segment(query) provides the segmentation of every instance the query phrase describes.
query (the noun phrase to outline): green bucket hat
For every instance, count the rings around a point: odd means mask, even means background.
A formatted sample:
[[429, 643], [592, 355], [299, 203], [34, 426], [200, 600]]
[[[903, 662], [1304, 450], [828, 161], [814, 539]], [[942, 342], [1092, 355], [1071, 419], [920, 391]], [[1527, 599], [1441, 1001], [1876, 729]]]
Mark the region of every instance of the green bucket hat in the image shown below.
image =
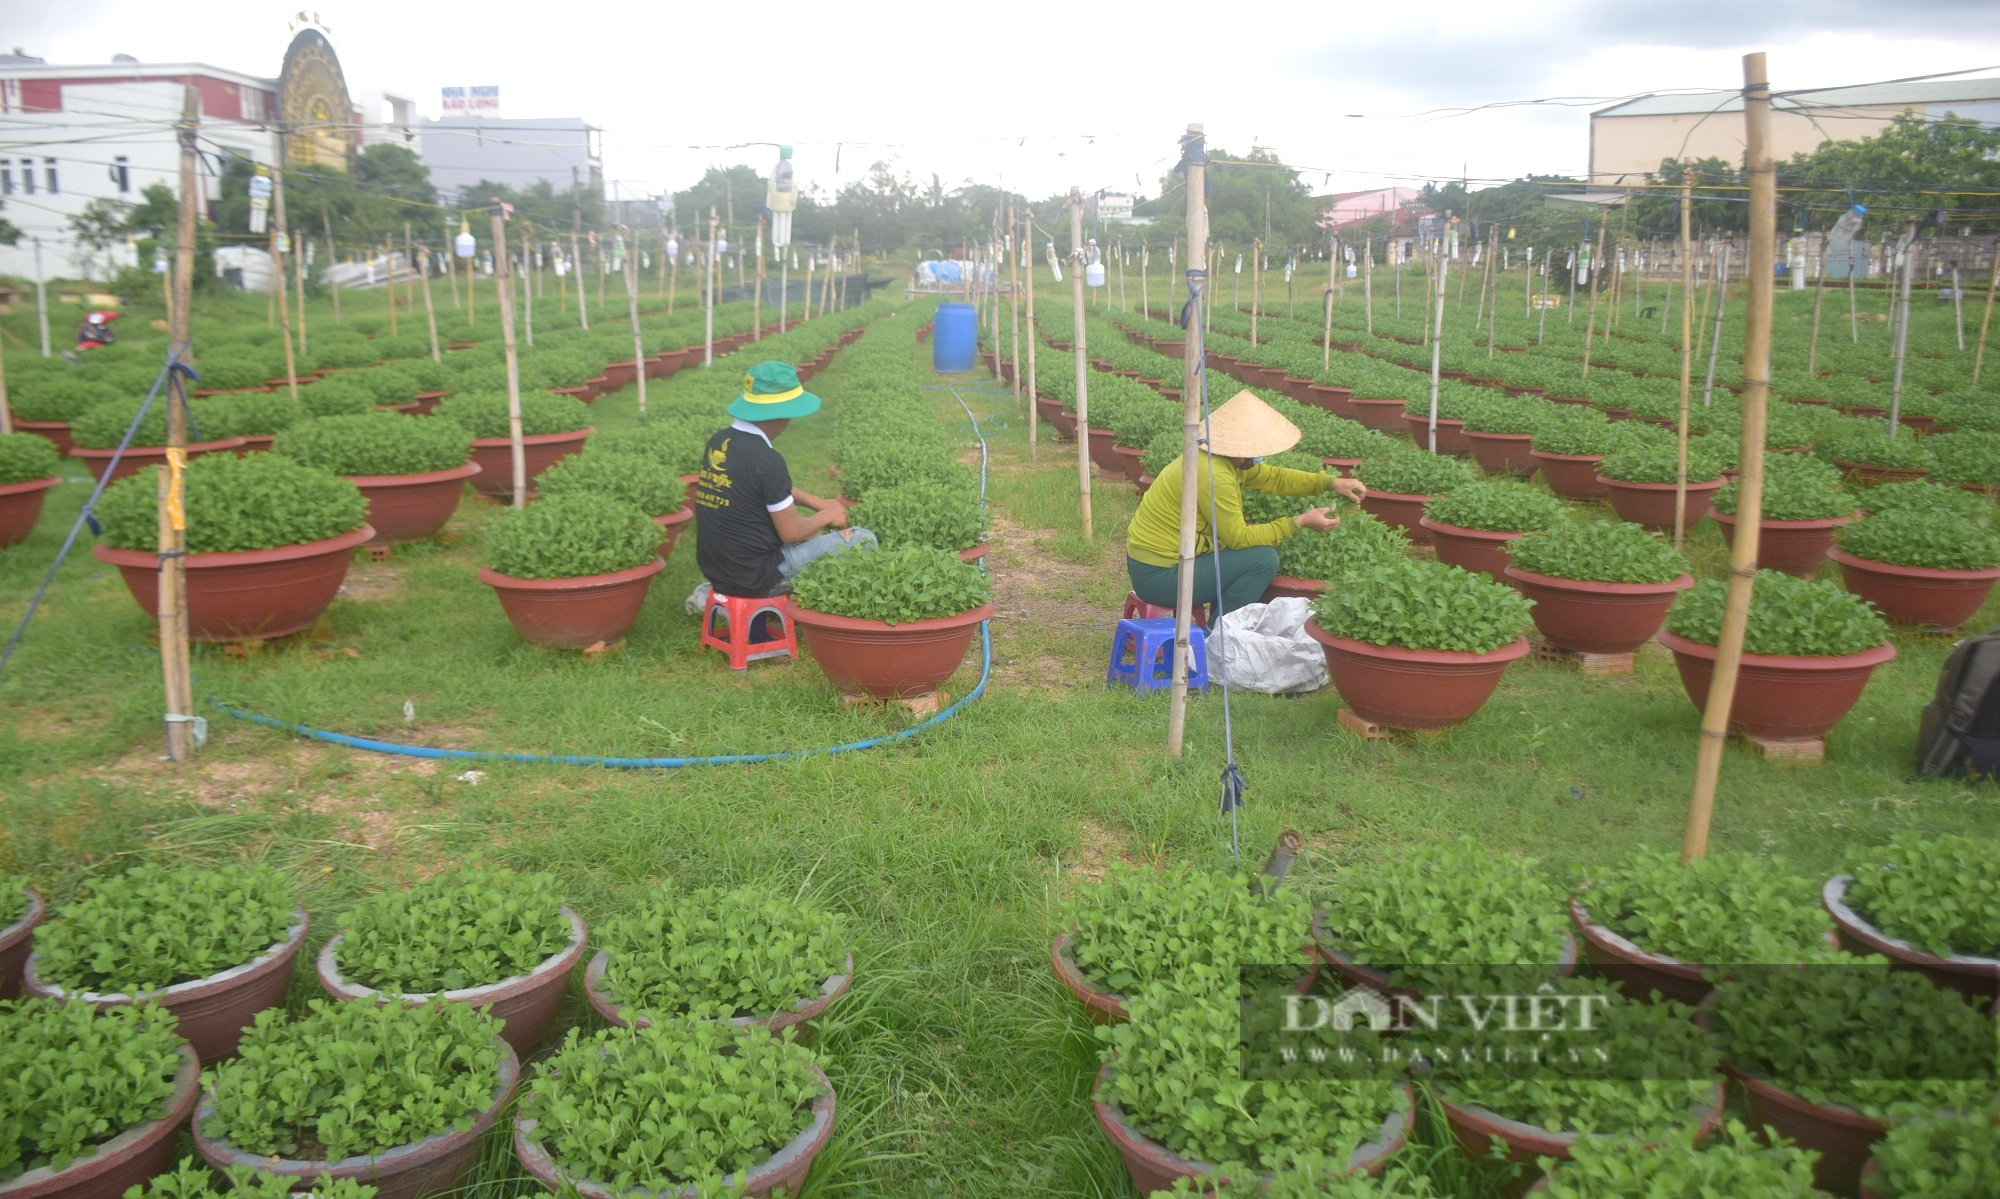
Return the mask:
[[730, 403], [727, 410], [732, 417], [753, 422], [796, 418], [811, 415], [820, 408], [820, 398], [804, 389], [794, 366], [780, 361], [766, 360], [751, 368], [742, 378], [742, 394]]

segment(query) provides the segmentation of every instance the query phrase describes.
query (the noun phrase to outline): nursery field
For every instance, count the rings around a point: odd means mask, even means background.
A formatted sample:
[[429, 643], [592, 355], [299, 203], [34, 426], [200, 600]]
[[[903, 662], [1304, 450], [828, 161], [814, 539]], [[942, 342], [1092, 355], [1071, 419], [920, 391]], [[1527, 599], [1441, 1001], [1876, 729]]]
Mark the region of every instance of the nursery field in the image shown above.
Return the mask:
[[[1230, 965], [1276, 933], [1240, 883], [1288, 828], [1305, 839], [1278, 921], [1402, 884], [1407, 918], [1431, 931], [1396, 948], [1470, 958], [1505, 944], [1534, 964], [1555, 960], [1572, 887], [1680, 849], [1700, 720], [1667, 647], [1646, 633], [1627, 673], [1597, 674], [1531, 654], [1513, 662], [1477, 714], [1442, 732], [1365, 741], [1337, 723], [1341, 694], [1230, 696], [1234, 757], [1249, 787], [1236, 821], [1219, 812], [1224, 703], [1215, 690], [1191, 698], [1185, 759], [1166, 759], [1166, 695], [1104, 685], [1110, 638], [1128, 589], [1123, 535], [1139, 493], [1124, 475], [1093, 467], [1094, 537], [1078, 523], [1076, 445], [1056, 433], [1075, 406], [1068, 293], [1044, 272], [1018, 337], [1036, 340], [1040, 415], [990, 371], [945, 376], [930, 370], [933, 299], [892, 293], [647, 381], [646, 405], [613, 375], [590, 404], [546, 411], [546, 434], [594, 429], [580, 462], [617, 451], [672, 464], [577, 486], [625, 498], [665, 487], [667, 513], [750, 365], [771, 356], [824, 362], [804, 385], [825, 401], [778, 440], [799, 488], [856, 501], [855, 524], [921, 527], [887, 495], [902, 484], [973, 512], [985, 579], [940, 582], [991, 596], [989, 677], [978, 638], [941, 689], [945, 704], [979, 695], [928, 728], [899, 705], [848, 704], [813, 660], [762, 662], [737, 675], [697, 641], [695, 535], [683, 533], [628, 630], [597, 653], [531, 645], [480, 576], [522, 518], [469, 490], [440, 532], [355, 559], [325, 615], [285, 638], [196, 645], [193, 670], [209, 744], [184, 765], [160, 759], [160, 661], [151, 622], [86, 533], [57, 574], [0, 682], [0, 880], [28, 885], [59, 909], [127, 869], [269, 867], [312, 922], [282, 1006], [297, 1017], [324, 996], [310, 961], [347, 916], [471, 867], [548, 875], [535, 894], [632, 938], [632, 915], [705, 888], [743, 889], [778, 908], [826, 913], [853, 962], [851, 989], [819, 1018], [810, 1054], [838, 1095], [838, 1117], [798, 1196], [1114, 1196], [1139, 1194], [1091, 1106], [1105, 1046], [1138, 1063], [1147, 1032], [1183, 1036], [1151, 990], [1122, 1033], [1097, 1029], [1051, 968], [1051, 942], [1067, 929], [1103, 930], [1149, 903], [1199, 917], [1181, 983]], [[1708, 944], [1759, 962], [1804, 921], [1817, 934], [1820, 883], [1891, 851], [2000, 841], [2000, 790], [1966, 778], [1915, 778], [1916, 722], [1956, 637], [1847, 609], [1837, 565], [1808, 563], [1816, 636], [1894, 645], [1809, 765], [1728, 749], [1715, 808]], [[1865, 467], [1930, 471], [1906, 510], [1952, 560], [1987, 546], [2000, 467], [2000, 394], [1990, 369], [1975, 390], [1942, 306], [1916, 312], [1900, 410], [1926, 430], [1886, 435], [1890, 349], [1885, 296], [1831, 293], [1811, 351], [1812, 293], [1779, 293], [1772, 432], [1772, 500], [1866, 509]], [[1678, 320], [1648, 309], [1529, 313], [1520, 277], [1445, 306], [1439, 417], [1559, 453], [1657, 464], [1678, 394]], [[1372, 491], [1428, 497], [1493, 485], [1471, 461], [1420, 452], [1402, 408], [1428, 412], [1430, 352], [1415, 273], [1394, 316], [1387, 269], [1375, 275], [1372, 333], [1357, 281], [1346, 284], [1326, 333], [1317, 299], [1219, 307], [1206, 343], [1308, 433], [1293, 466], [1341, 458]], [[1177, 454], [1181, 363], [1153, 346], [1185, 334], [1137, 304], [1091, 294], [1090, 419], [1156, 469]], [[1476, 1198], [1520, 1193], [1536, 1168], [1472, 1164], [1427, 1087], [1391, 1185], [1294, 1193]], [[1382, 594], [1445, 553], [1392, 534], [1387, 559], [1301, 535], [1281, 548], [1281, 573], [1328, 585], [1319, 619], [1364, 622], [1342, 597]], [[575, 389], [631, 356], [631, 326], [599, 315], [594, 338], [538, 300], [538, 349], [523, 352], [524, 390]], [[20, 621], [91, 489], [73, 457], [27, 539], [0, 550], [0, 628]], [[1742, 332], [1740, 287], [1722, 329], [1711, 404], [1696, 366], [1692, 481], [1734, 471]], [[1282, 1112], [1203, 1092], [1179, 1116], [1259, 1171], [1312, 1163], [1285, 1139]], [[1636, 527], [1601, 500], [1560, 499], [1539, 477], [1490, 495], [1505, 532]], [[294, 725], [422, 749], [655, 760], [772, 754], [777, 760], [653, 770], [377, 753], [293, 734]], [[499, 1126], [456, 1192], [493, 1198], [539, 1193]], [[270, 348], [261, 306], [221, 300], [196, 323], [196, 343]], [[474, 438], [495, 436], [468, 394], [492, 387], [491, 361], [417, 382], [457, 412]], [[1669, 574], [1712, 586], [1728, 569], [1720, 526], [1696, 520]], [[302, 443], [290, 413], [265, 430], [282, 388], [234, 397], [221, 431]], [[299, 389], [308, 417], [363, 422], [401, 392], [345, 400], [336, 374]], [[700, 343], [700, 310], [642, 317], [648, 356]], [[1957, 859], [1971, 926], [2000, 932], [1990, 857], [1983, 873]], [[606, 1029], [577, 968], [554, 1018], [555, 1031]], [[25, 369], [19, 316], [4, 321], [9, 389], [17, 403], [50, 377]], [[1233, 900], [1192, 888], [1161, 896], [1134, 879], [1218, 876]], [[348, 294], [347, 318], [382, 342], [376, 296]], [[498, 325], [479, 323], [445, 359], [495, 351]], [[130, 336], [119, 361], [157, 368], [161, 339]], [[1480, 592], [1480, 612], [1525, 635], [1526, 614]], [[1140, 1083], [1121, 1092], [1130, 1113], [1180, 1102]], [[746, 303], [717, 310], [717, 335], [754, 333]], [[1348, 1112], [1319, 1148], [1351, 1147], [1367, 1113]], [[988, 354], [1007, 358], [1016, 333], [1003, 298]], [[2000, 627], [2000, 603], [1986, 595], [1959, 631]], [[1144, 981], [1100, 941], [1085, 964]], [[1246, 386], [1211, 360], [1213, 403]], [[561, 1047], [557, 1034], [521, 1055], [529, 1075]], [[1352, 400], [1399, 400], [1368, 429]], [[1790, 927], [1716, 930], [1773, 911]], [[1590, 1128], [1620, 1129], [1608, 1104], [1577, 1118]], [[586, 503], [553, 489], [528, 509]], [[116, 489], [99, 509], [117, 536]], [[1378, 522], [1343, 506], [1348, 528]]]

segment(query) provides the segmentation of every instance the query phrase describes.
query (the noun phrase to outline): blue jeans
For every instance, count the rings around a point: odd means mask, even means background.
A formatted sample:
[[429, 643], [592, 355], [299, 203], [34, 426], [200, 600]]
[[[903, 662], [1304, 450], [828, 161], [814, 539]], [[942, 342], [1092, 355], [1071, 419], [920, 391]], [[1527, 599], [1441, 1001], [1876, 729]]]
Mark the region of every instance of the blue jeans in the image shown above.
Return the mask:
[[878, 544], [876, 536], [870, 530], [855, 528], [842, 531], [828, 531], [801, 542], [788, 544], [783, 547], [780, 564], [781, 585], [788, 585], [804, 567], [824, 556], [864, 545], [871, 546]]

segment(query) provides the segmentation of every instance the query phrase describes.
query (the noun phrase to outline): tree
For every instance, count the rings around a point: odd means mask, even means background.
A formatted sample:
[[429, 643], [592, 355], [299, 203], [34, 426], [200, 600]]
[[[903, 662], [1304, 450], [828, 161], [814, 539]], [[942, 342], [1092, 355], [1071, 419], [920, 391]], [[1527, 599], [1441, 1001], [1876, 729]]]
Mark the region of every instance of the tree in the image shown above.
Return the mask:
[[[1234, 247], [1246, 247], [1255, 239], [1265, 239], [1267, 252], [1278, 256], [1288, 247], [1308, 247], [1325, 244], [1328, 234], [1317, 224], [1325, 205], [1302, 181], [1298, 172], [1284, 164], [1276, 149], [1255, 146], [1241, 159], [1225, 150], [1211, 147], [1206, 179], [1210, 239]], [[1143, 206], [1135, 205], [1135, 214], [1151, 216], [1154, 222], [1146, 237], [1148, 241], [1180, 240], [1186, 233], [1185, 209], [1186, 199], [1180, 174], [1162, 176], [1160, 197]]]
[[698, 225], [705, 238], [709, 211], [712, 207], [719, 218], [739, 229], [753, 225], [764, 210], [767, 180], [754, 168], [740, 163], [724, 167], [709, 167], [698, 182], [688, 189], [674, 193], [674, 209], [676, 220], [685, 228], [693, 229]]
[[[0, 245], [12, 246], [17, 244], [21, 236], [20, 229], [4, 218], [0, 216]], [[4, 204], [0, 204], [0, 210], [4, 210]]]
[[104, 256], [102, 278], [110, 278], [115, 272], [115, 262], [110, 252], [113, 247], [125, 243], [130, 235], [128, 216], [131, 206], [128, 202], [102, 198], [92, 200], [81, 210], [69, 216], [67, 221], [79, 251], [73, 258], [84, 277], [92, 277], [97, 268], [97, 257]]
[[1895, 222], [1919, 214], [2000, 211], [2000, 130], [1948, 112], [1943, 119], [1928, 119], [1907, 111], [1894, 118], [1888, 128], [1869, 138], [1822, 142], [1812, 153], [1795, 155], [1781, 172], [1780, 185], [1804, 185], [1814, 190], [1785, 197], [1806, 206], [1808, 227], [1826, 229], [1856, 201]]
[[1687, 172], [1694, 175], [1694, 190], [1690, 210], [1691, 229], [1694, 234], [1745, 232], [1748, 227], [1747, 176], [1737, 167], [1713, 156], [1695, 160], [1663, 159], [1658, 170], [1647, 176], [1654, 189], [1634, 197], [1630, 202], [1632, 230], [1679, 236], [1679, 188]]

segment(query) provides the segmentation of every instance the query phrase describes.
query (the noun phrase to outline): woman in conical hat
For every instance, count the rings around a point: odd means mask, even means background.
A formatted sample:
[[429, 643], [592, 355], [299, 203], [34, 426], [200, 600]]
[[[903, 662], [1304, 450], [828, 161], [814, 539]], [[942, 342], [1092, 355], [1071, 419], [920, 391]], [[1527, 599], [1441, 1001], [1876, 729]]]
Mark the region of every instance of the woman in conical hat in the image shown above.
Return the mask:
[[[1304, 497], [1332, 490], [1357, 502], [1367, 490], [1356, 480], [1262, 464], [1260, 459], [1292, 448], [1303, 435], [1294, 424], [1246, 389], [1209, 414], [1206, 451], [1197, 454], [1194, 603], [1210, 605], [1211, 620], [1258, 600], [1278, 573], [1277, 544], [1301, 530], [1328, 530], [1339, 522], [1323, 507], [1258, 525], [1246, 524], [1243, 509], [1243, 490]], [[1181, 492], [1185, 462], [1178, 458], [1162, 470], [1143, 497], [1128, 530], [1128, 572], [1133, 592], [1149, 603], [1172, 607], [1177, 599], [1181, 527]], [[1218, 594], [1215, 559], [1220, 556], [1221, 584]], [[1211, 488], [1214, 517], [1211, 525]]]

